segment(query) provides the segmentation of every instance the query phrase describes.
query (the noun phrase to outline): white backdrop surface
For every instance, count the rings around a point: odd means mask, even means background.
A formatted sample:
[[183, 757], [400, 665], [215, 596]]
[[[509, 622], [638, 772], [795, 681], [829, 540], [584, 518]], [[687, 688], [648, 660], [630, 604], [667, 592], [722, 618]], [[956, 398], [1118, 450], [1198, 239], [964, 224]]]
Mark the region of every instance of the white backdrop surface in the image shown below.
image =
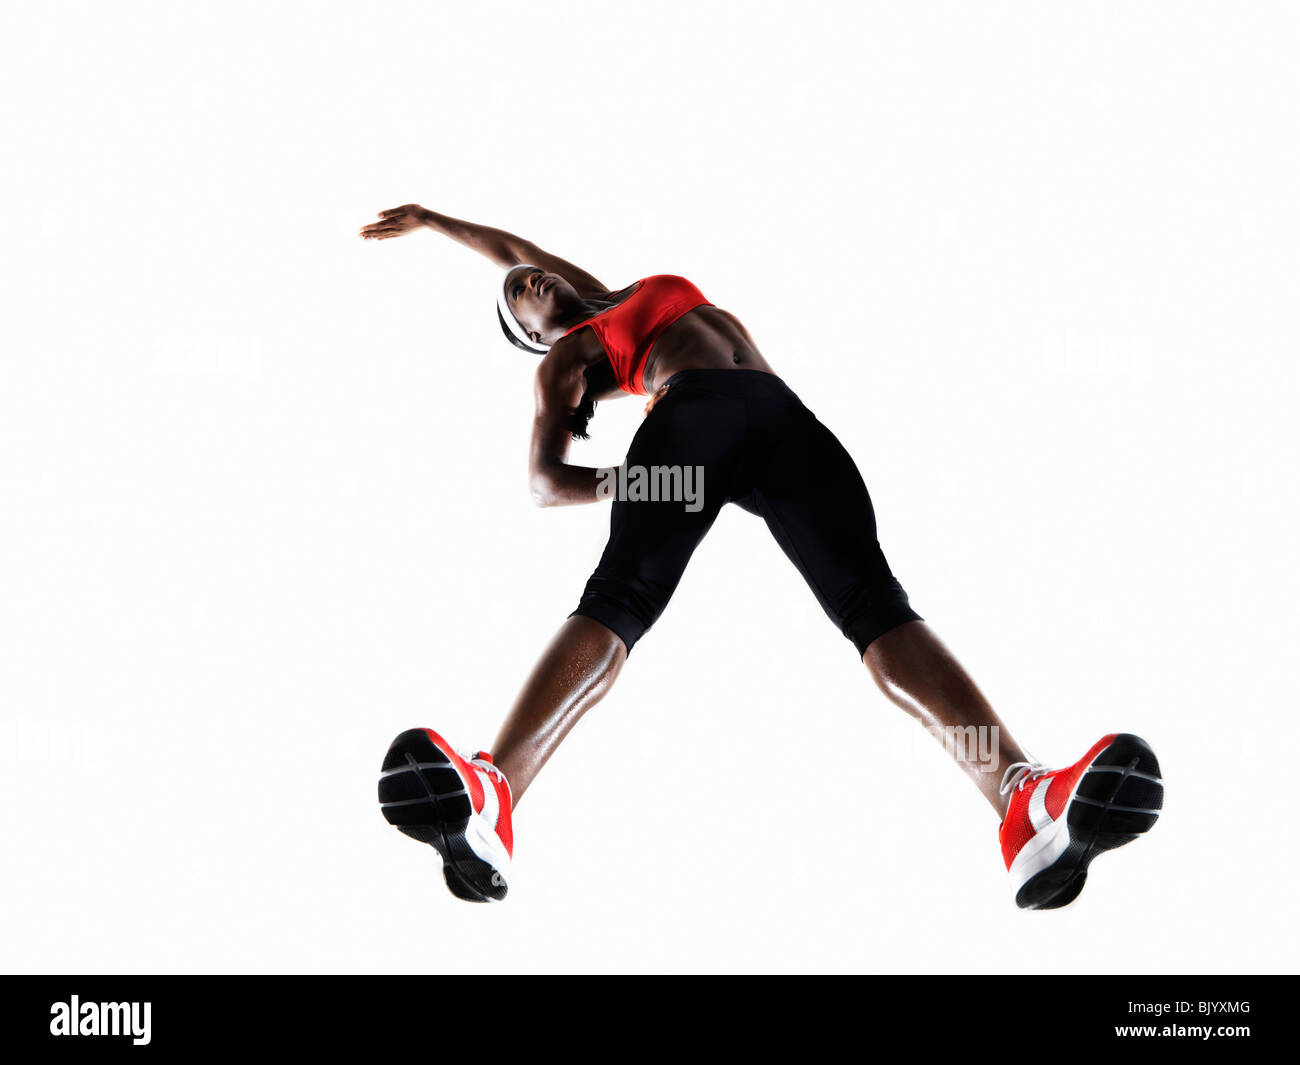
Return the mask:
[[[0, 18], [2, 363], [0, 367], [0, 841], [0, 966], [14, 972], [870, 971], [1265, 972], [1295, 970], [1296, 531], [1297, 33], [1297, 9], [1284, 4], [799, 3], [224, 3], [8, 5]], [[610, 696], [581, 723], [519, 806], [512, 896], [496, 908], [462, 905], [444, 890], [433, 853], [393, 833], [375, 807], [375, 770], [395, 732], [429, 724], [467, 748], [488, 744], [536, 655], [574, 604], [605, 540], [606, 509], [536, 510], [525, 489], [532, 364], [501, 338], [492, 307], [495, 267], [430, 232], [375, 245], [354, 235], [380, 209], [411, 201], [522, 234], [618, 287], [652, 272], [682, 273], [746, 323], [768, 360], [855, 455], [873, 494], [884, 548], [917, 607], [962, 659], [1024, 744], [1050, 764], [1071, 762], [1106, 730], [1136, 731], [1154, 744], [1167, 777], [1166, 813], [1148, 838], [1096, 864], [1080, 902], [1058, 913], [1024, 914], [1012, 905], [989, 810], [935, 744], [884, 699], [757, 519], [729, 507]], [[575, 461], [617, 463], [641, 416], [637, 400], [602, 405]]]

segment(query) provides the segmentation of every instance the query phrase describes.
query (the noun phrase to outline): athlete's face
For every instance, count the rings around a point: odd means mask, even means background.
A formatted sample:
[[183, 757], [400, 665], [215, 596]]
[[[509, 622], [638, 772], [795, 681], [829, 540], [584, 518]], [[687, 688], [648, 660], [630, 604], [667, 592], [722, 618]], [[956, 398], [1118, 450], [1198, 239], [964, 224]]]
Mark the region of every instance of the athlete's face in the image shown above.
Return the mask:
[[576, 299], [577, 294], [567, 282], [557, 274], [547, 273], [536, 267], [516, 267], [508, 274], [506, 289], [507, 301], [520, 324], [535, 342], [549, 342], [563, 307], [572, 299]]

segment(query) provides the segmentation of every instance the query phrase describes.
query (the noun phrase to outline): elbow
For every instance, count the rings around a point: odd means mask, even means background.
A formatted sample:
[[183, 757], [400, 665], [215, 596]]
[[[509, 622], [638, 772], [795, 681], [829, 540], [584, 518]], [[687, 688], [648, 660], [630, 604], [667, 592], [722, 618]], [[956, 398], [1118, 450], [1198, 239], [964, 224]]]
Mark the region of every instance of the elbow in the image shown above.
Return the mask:
[[544, 474], [534, 474], [530, 480], [530, 493], [533, 503], [539, 507], [549, 507], [557, 504], [558, 500], [552, 480]]

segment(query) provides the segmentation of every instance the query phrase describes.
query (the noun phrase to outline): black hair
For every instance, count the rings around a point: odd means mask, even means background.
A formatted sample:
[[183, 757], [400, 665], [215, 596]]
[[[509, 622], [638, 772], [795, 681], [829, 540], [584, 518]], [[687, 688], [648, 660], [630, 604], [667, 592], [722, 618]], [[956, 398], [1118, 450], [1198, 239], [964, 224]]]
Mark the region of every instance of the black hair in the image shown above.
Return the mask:
[[593, 396], [610, 391], [619, 386], [612, 365], [608, 359], [603, 358], [598, 362], [593, 364], [584, 371], [585, 386], [583, 394], [577, 406], [570, 416], [570, 430], [574, 438], [584, 440], [589, 438], [588, 425], [595, 412], [596, 402]]
[[499, 307], [497, 309], [498, 319], [502, 330], [507, 339], [515, 346], [531, 354], [544, 354], [533, 347], [529, 347], [522, 342], [509, 327], [505, 320]]
[[[610, 391], [618, 386], [612, 366], [606, 358], [584, 370], [585, 385], [583, 394], [576, 408], [571, 412], [569, 422], [571, 434], [577, 439], [589, 440], [588, 425], [595, 412], [596, 402], [593, 396]], [[532, 348], [525, 346], [509, 328], [498, 306], [497, 313], [499, 322], [504, 335], [519, 349], [535, 355], [543, 354]]]

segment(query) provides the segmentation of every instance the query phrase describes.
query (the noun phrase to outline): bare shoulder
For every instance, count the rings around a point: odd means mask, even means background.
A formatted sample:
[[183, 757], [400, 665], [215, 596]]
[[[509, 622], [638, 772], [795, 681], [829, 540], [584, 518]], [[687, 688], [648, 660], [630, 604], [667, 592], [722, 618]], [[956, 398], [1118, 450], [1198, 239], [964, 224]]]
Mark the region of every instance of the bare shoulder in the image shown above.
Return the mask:
[[568, 399], [569, 393], [580, 386], [586, 366], [582, 343], [575, 333], [558, 339], [539, 362], [535, 377], [536, 394], [539, 404], [552, 399]]

